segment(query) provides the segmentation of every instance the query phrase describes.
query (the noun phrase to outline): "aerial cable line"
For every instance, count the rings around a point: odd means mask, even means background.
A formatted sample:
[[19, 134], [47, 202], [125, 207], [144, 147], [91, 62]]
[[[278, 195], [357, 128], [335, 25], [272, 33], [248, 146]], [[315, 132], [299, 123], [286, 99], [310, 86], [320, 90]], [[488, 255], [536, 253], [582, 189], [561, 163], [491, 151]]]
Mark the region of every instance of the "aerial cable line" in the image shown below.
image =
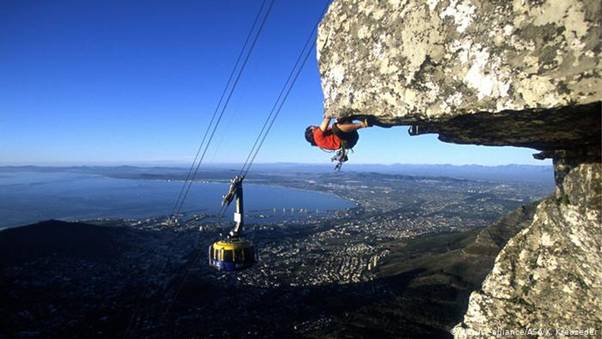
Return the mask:
[[[243, 46], [240, 52], [220, 98], [205, 132], [201, 143], [198, 148], [194, 159], [190, 169], [188, 172], [173, 209], [172, 215], [178, 215], [184, 202], [187, 189], [187, 185], [190, 185], [189, 180], [193, 181], [192, 175], [197, 166], [197, 161], [205, 143], [207, 137], [224, 99], [229, 88], [231, 92], [234, 90], [235, 85], [231, 87], [232, 81], [237, 73], [237, 70], [244, 55], [248, 45], [252, 37], [264, 9], [267, 0], [264, 0], [257, 14]], [[262, 26], [269, 13], [272, 3], [270, 6], [262, 21]], [[261, 26], [259, 31], [255, 33], [255, 41], [261, 30]], [[238, 72], [240, 74], [244, 68], [244, 64]], [[248, 51], [248, 55], [252, 52], [252, 48]], [[225, 106], [222, 111], [225, 109]]]
[[211, 133], [197, 164], [184, 192], [177, 212], [178, 215], [189, 192], [193, 182], [195, 180], [196, 176], [213, 138], [219, 126], [220, 122], [238, 83], [245, 67], [255, 46], [255, 45], [268, 17], [273, 5], [274, 0], [271, 0], [268, 9], [263, 18], [257, 32], [252, 41], [251, 46], [243, 61], [240, 69], [236, 76], [232, 86], [227, 96], [224, 104], [212, 129]]
[[[257, 15], [233, 69], [208, 126], [204, 133], [202, 141], [198, 148], [193, 162], [180, 191], [172, 212], [172, 216], [177, 216], [182, 208], [204, 158], [234, 91], [238, 83], [263, 28], [272, 9], [275, 0], [270, 0], [266, 11], [263, 13], [266, 4], [268, 0], [264, 0]], [[256, 32], [255, 32], [257, 24], [261, 17], [261, 21]], [[250, 41], [250, 47], [247, 49]]]
[[[313, 48], [312, 44], [303, 56], [307, 46], [307, 42], [296, 61], [298, 61], [290, 74], [275, 103], [251, 149], [239, 173], [239, 176], [246, 177], [254, 161], [265, 141], [273, 125], [288, 97]], [[228, 206], [222, 206], [218, 214], [220, 220], [221, 219]], [[313, 33], [315, 32], [315, 28], [308, 40], [308, 42], [312, 41]]]
[[[242, 74], [262, 30], [274, 4], [274, 0], [264, 0], [257, 14], [243, 46], [238, 56], [234, 67], [230, 75], [211, 118], [210, 122], [205, 131], [201, 143], [198, 148], [191, 166], [187, 174], [183, 185], [178, 195], [176, 202], [172, 211], [172, 217], [179, 215], [192, 184], [213, 137], [219, 125], [219, 123]], [[139, 312], [136, 308], [129, 321], [123, 337], [128, 338], [138, 327], [136, 320]], [[148, 290], [143, 294], [146, 299], [150, 290]], [[269, 4], [264, 14], [264, 9], [269, 1]], [[260, 25], [255, 33], [258, 21]], [[216, 117], [218, 117], [213, 128], [212, 127]], [[176, 296], [179, 292], [181, 285], [176, 292]], [[189, 272], [187, 272], [183, 280], [184, 281]], [[246, 49], [250, 42], [249, 50]], [[211, 134], [207, 140], [210, 130]], [[164, 267], [161, 271], [166, 271]]]
[[310, 53], [313, 48], [310, 47], [307, 53], [303, 58], [303, 60], [295, 74], [291, 73], [292, 80], [289, 86], [286, 90], [283, 87], [283, 92], [281, 92], [279, 98], [284, 92], [285, 94], [276, 109], [277, 100], [273, 109], [275, 113], [271, 119], [272, 120], [266, 119], [266, 124], [269, 120], [269, 124], [266, 129], [264, 124], [265, 133], [259, 135], [256, 141], [256, 145], [261, 136], [261, 140], [258, 146], [251, 149], [246, 161], [241, 170], [241, 175], [246, 176], [250, 169], [256, 157], [264, 143], [272, 127], [287, 99], [297, 79], [301, 72]]
[[[274, 123], [281, 111], [305, 64], [314, 46], [315, 34], [322, 18], [328, 8], [330, 1], [327, 1], [326, 5], [303, 46], [289, 75], [262, 127], [240, 171], [239, 176], [245, 177], [248, 173], [255, 159], [263, 145]], [[220, 221], [228, 206], [223, 205], [218, 214]]]
[[202, 150], [211, 127], [213, 123], [227, 91], [230, 86], [240, 62], [250, 40], [257, 23], [263, 10], [266, 1], [264, 0], [256, 16], [247, 36], [245, 41], [227, 81], [224, 89], [218, 101], [218, 103], [213, 113], [209, 123], [203, 135], [202, 140], [197, 150], [190, 168], [187, 173], [183, 185], [180, 190], [172, 211], [172, 216], [179, 210], [179, 206], [186, 186], [193, 172], [200, 154]]
[[[241, 173], [247, 174], [273, 125], [288, 97], [304, 66], [313, 48], [312, 42], [316, 31], [320, 21], [328, 7], [329, 1], [328, 1], [318, 21], [314, 26], [312, 31], [299, 55], [295, 64], [288, 78], [262, 127], [261, 131], [258, 136], [241, 170]], [[162, 319], [168, 315], [172, 305], [177, 299], [190, 272], [187, 267], [181, 281], [175, 289], [175, 293], [168, 304], [161, 318]], [[199, 251], [192, 261], [190, 261], [190, 265], [196, 263], [200, 258], [203, 252]], [[210, 143], [221, 118], [222, 111], [209, 139], [208, 144]], [[198, 168], [197, 164], [193, 178]], [[230, 93], [226, 102], [226, 106], [229, 99]], [[203, 156], [208, 148], [206, 146]], [[238, 81], [239, 74], [236, 81]]]
[[246, 176], [250, 169], [256, 157], [264, 143], [275, 121], [280, 113], [306, 62], [314, 46], [315, 34], [320, 22], [328, 7], [329, 1], [327, 3], [311, 32], [298, 56], [294, 66], [290, 72], [288, 77], [263, 125], [261, 130], [254, 143], [242, 167], [239, 175]]

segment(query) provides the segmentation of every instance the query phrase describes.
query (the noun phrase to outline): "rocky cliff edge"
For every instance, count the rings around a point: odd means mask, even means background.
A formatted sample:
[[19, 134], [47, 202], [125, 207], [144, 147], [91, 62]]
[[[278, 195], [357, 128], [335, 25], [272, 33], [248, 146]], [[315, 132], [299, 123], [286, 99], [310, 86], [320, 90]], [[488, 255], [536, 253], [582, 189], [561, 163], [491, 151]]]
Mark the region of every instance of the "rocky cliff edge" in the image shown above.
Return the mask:
[[317, 44], [325, 112], [333, 117], [368, 116], [379, 126], [414, 125], [414, 133], [437, 133], [442, 141], [471, 144], [524, 146], [540, 150], [538, 158], [553, 158], [557, 185], [555, 195], [538, 204], [533, 222], [511, 239], [497, 256], [494, 267], [479, 290], [472, 293], [464, 320], [452, 330], [456, 338], [477, 335], [493, 336], [503, 331], [532, 330], [534, 335], [561, 335], [563, 330], [602, 331], [602, 191], [600, 142], [601, 136], [602, 65], [600, 60], [602, 10], [600, 0], [516, 0], [510, 1], [478, 0], [334, 0], [320, 26]]
[[600, 126], [600, 101], [602, 97], [602, 86], [600, 54], [602, 33], [601, 24], [601, 2], [594, 0], [517, 0], [511, 1], [443, 0], [387, 0], [334, 0], [321, 23], [317, 42], [319, 63], [326, 113], [336, 117], [351, 115], [370, 115], [381, 126], [419, 124], [419, 133], [439, 133], [441, 140], [459, 143], [526, 146], [541, 149], [554, 149], [570, 147], [577, 143], [599, 143], [600, 131], [592, 126]]

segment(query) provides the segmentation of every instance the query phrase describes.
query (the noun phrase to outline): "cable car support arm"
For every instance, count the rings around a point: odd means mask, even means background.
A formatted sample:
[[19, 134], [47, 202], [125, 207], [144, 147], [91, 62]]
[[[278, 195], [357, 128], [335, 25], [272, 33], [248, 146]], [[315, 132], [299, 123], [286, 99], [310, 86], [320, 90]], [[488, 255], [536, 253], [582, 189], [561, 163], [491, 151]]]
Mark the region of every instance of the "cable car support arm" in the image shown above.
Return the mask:
[[235, 226], [229, 233], [229, 238], [235, 238], [239, 237], [242, 233], [243, 228], [244, 224], [244, 211], [243, 192], [243, 188], [242, 183], [244, 179], [244, 176], [236, 176], [231, 180], [229, 190], [227, 194], [223, 196], [222, 206], [229, 206], [235, 197], [236, 199], [236, 209], [234, 215]]

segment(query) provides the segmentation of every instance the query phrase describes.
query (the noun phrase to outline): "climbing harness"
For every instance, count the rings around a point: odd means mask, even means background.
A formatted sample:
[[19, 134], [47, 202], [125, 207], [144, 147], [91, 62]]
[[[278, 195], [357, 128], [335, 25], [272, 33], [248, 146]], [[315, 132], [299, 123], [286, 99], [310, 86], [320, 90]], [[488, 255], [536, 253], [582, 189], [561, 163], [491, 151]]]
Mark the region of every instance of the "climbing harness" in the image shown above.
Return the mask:
[[[341, 141], [341, 145], [339, 149], [334, 151], [330, 151], [336, 153], [331, 158], [331, 162], [336, 162], [334, 169], [335, 173], [336, 172], [340, 171], [341, 167], [342, 167], [343, 163], [348, 161], [348, 154], [354, 150], [352, 148], [348, 148], [348, 144], [346, 140], [342, 139]], [[329, 151], [327, 150], [323, 149], [325, 151]]]
[[347, 154], [353, 149], [346, 149], [345, 147], [341, 147], [339, 150], [335, 151], [335, 154], [331, 159], [332, 162], [337, 162], [334, 169], [336, 171], [340, 171], [341, 168], [344, 162], [348, 161], [348, 157]]
[[331, 162], [337, 162], [334, 169], [336, 171], [340, 171], [341, 168], [344, 162], [348, 161], [348, 154], [354, 150], [351, 148], [346, 148], [344, 145], [345, 141], [343, 140], [342, 139], [342, 144], [340, 148], [336, 150], [332, 150], [323, 148], [320, 147], [319, 149], [327, 153], [334, 153], [334, 155], [330, 158]]

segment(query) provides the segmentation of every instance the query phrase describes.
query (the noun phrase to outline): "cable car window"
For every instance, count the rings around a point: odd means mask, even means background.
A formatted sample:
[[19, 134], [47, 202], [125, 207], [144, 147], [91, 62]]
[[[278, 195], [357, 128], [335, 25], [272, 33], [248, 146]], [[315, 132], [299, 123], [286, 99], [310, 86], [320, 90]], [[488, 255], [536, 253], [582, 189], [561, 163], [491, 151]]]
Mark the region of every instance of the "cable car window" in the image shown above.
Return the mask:
[[233, 251], [231, 250], [224, 250], [223, 253], [223, 261], [229, 262], [233, 262]]

